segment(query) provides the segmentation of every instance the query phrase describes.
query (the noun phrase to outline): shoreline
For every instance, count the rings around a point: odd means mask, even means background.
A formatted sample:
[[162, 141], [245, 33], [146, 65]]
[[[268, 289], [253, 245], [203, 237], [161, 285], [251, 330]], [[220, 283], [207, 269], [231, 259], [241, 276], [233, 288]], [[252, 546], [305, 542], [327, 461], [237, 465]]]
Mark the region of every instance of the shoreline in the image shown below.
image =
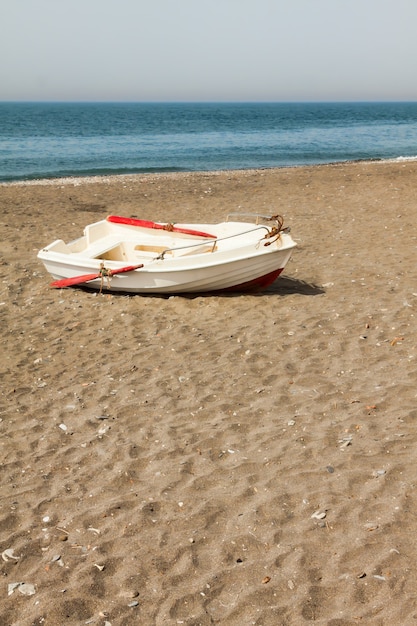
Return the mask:
[[57, 186], [61, 184], [74, 184], [109, 183], [121, 181], [133, 181], [143, 177], [188, 177], [191, 175], [213, 176], [237, 172], [242, 173], [258, 173], [267, 171], [300, 169], [304, 168], [337, 167], [359, 164], [364, 164], [405, 163], [417, 161], [417, 156], [411, 157], [398, 157], [390, 159], [358, 159], [350, 161], [339, 161], [322, 163], [295, 165], [286, 165], [273, 167], [257, 168], [232, 169], [228, 170], [215, 170], [211, 171], [207, 170], [148, 172], [128, 173], [130, 174], [90, 175], [80, 176], [75, 174], [70, 176], [37, 178], [35, 179], [23, 179], [7, 181], [0, 181], [0, 186], [25, 186], [50, 185]]

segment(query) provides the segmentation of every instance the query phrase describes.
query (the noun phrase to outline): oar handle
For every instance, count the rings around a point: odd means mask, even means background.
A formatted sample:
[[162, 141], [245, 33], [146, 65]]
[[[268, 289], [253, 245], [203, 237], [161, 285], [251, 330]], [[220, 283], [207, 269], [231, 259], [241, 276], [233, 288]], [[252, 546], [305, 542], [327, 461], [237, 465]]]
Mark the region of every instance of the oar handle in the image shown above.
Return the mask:
[[137, 269], [143, 268], [143, 264], [137, 264], [139, 265], [128, 266], [121, 268], [119, 268], [107, 270], [107, 275], [112, 276], [115, 274], [133, 271]]

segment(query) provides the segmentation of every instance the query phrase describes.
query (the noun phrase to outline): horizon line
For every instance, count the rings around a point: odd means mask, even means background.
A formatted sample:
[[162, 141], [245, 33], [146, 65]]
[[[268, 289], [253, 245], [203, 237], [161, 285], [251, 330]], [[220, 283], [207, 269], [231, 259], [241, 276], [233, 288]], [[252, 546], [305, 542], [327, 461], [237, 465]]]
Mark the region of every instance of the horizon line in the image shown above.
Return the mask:
[[417, 100], [399, 99], [401, 100], [383, 99], [354, 99], [350, 100], [340, 99], [334, 100], [330, 99], [308, 100], [207, 100], [117, 100], [111, 99], [107, 100], [95, 99], [66, 100], [54, 99], [25, 99], [23, 100], [15, 99], [0, 100], [0, 104], [212, 104], [216, 105], [223, 104], [380, 104], [399, 103], [410, 104], [417, 103]]

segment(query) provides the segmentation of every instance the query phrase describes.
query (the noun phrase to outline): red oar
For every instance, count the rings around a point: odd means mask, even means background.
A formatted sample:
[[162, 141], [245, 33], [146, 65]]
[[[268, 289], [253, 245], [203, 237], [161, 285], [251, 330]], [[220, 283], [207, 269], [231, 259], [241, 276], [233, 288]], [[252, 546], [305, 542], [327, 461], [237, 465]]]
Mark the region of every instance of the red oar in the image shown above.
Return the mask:
[[101, 277], [110, 276], [110, 277], [115, 274], [133, 271], [134, 270], [143, 267], [143, 263], [138, 265], [130, 266], [126, 266], [122, 268], [118, 268], [111, 270], [106, 270], [103, 267], [102, 270], [96, 273], [89, 274], [73, 277], [61, 279], [55, 281], [50, 284], [50, 287], [57, 288], [69, 287], [69, 286], [81, 284]]
[[161, 224], [150, 221], [113, 215], [107, 216], [107, 221], [114, 223], [122, 224], [141, 227], [154, 229], [158, 229], [201, 237], [208, 238], [218, 238], [214, 235], [192, 229], [177, 227], [171, 224]]

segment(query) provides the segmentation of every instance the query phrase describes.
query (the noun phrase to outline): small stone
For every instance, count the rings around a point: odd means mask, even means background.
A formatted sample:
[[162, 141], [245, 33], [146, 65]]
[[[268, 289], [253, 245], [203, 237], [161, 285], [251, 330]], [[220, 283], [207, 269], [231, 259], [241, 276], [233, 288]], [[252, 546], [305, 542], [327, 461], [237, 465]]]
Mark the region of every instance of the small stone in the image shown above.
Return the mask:
[[95, 566], [99, 571], [103, 571], [105, 569], [105, 565], [99, 564], [94, 564], [94, 568]]
[[27, 583], [20, 583], [17, 589], [22, 594], [28, 596], [34, 595], [36, 593], [35, 586], [31, 584]]
[[382, 469], [380, 469], [373, 472], [373, 477], [377, 477], [375, 478], [382, 476], [386, 474], [386, 470]]
[[8, 596], [12, 595], [15, 589], [16, 589], [23, 583], [17, 582], [15, 583], [9, 583], [8, 586]]
[[352, 444], [352, 436], [350, 435], [339, 440], [340, 448], [342, 450], [343, 450]]
[[369, 532], [371, 532], [378, 529], [379, 527], [377, 523], [368, 523], [364, 525], [365, 530], [366, 530]]
[[14, 554], [14, 550], [11, 548], [7, 549], [2, 552], [2, 557], [3, 561], [7, 562], [11, 560], [19, 560], [20, 557], [19, 557]]

